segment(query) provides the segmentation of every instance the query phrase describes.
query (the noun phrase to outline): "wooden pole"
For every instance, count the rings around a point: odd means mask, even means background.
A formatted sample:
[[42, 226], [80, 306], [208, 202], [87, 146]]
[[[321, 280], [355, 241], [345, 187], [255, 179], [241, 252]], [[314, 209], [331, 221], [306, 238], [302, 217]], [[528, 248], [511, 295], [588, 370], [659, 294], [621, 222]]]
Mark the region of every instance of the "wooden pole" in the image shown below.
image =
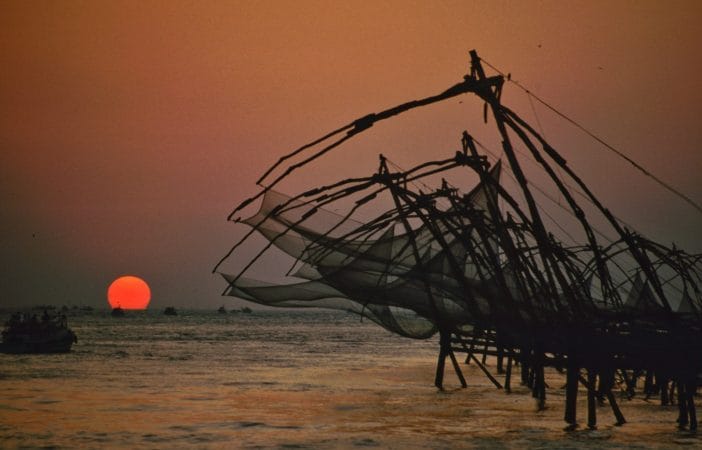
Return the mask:
[[496, 369], [498, 374], [503, 374], [504, 372], [504, 350], [502, 346], [501, 345], [497, 347], [498, 356], [497, 354], [497, 367]]
[[696, 377], [697, 376], [693, 375], [688, 378], [686, 387], [687, 405], [688, 412], [689, 416], [689, 431], [697, 431], [697, 423], [696, 410], [694, 402], [694, 398], [696, 393], [697, 385], [696, 381]]
[[566, 394], [564, 419], [567, 424], [566, 430], [572, 430], [577, 427], [576, 410], [577, 393], [578, 389], [579, 368], [573, 358], [573, 354], [569, 355], [566, 376]]
[[459, 365], [453, 352], [450, 348], [450, 344], [449, 346], [448, 355], [449, 355], [455, 371], [460, 381], [462, 388], [466, 388], [467, 387], [467, 383], [463, 375]]
[[597, 406], [596, 389], [596, 378], [597, 374], [594, 369], [590, 368], [587, 371], [587, 396], [588, 418], [588, 428], [592, 430], [597, 429], [596, 424], [597, 420], [596, 415]]
[[505, 374], [505, 377], [504, 388], [507, 393], [511, 393], [511, 377], [513, 361], [513, 359], [510, 355], [510, 357], [507, 357], [507, 366]]
[[437, 364], [434, 384], [438, 389], [443, 390], [443, 381], [445, 360], [447, 355], [446, 351], [443, 345], [440, 345], [440, 349]]
[[489, 372], [481, 362], [472, 354], [470, 356], [471, 358], [478, 366], [483, 372], [498, 389], [502, 389], [502, 386], [496, 378], [491, 374]]
[[679, 411], [678, 422], [678, 428], [683, 429], [689, 424], [688, 412], [687, 408], [688, 404], [686, 396], [685, 382], [680, 376], [677, 381], [678, 401], [678, 407]]
[[616, 419], [615, 426], [620, 426], [627, 422], [618, 406], [616, 399], [612, 391], [614, 384], [614, 369], [608, 369], [600, 373], [600, 385], [602, 393], [604, 393]]

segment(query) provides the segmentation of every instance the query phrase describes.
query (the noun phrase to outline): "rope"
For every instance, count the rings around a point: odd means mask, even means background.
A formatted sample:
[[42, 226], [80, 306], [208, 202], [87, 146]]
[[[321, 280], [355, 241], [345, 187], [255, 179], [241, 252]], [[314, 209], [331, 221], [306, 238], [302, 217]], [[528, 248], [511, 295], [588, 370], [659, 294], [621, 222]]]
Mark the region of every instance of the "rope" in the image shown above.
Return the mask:
[[[537, 125], [540, 133], [546, 139], [546, 135], [545, 133], [538, 114], [533, 101], [532, 98], [533, 95], [529, 92], [525, 92], [527, 97]], [[564, 180], [564, 178], [560, 167], [556, 164], [555, 170], [561, 180]], [[560, 191], [558, 193], [558, 203], [561, 204], [562, 195]], [[568, 187], [572, 189], [569, 185]], [[566, 185], [568, 184], [564, 182]]]
[[[540, 185], [530, 180], [529, 183], [532, 186], [547, 199], [572, 217], [576, 217], [571, 209], [563, 205], [546, 192]], [[574, 243], [578, 242], [573, 236], [564, 229], [559, 222], [554, 219], [546, 210], [546, 208], [537, 201], [537, 205], [540, 211], [546, 215], [557, 227], [562, 230], [569, 239]], [[614, 242], [614, 240], [610, 237], [591, 224], [592, 229], [602, 238], [609, 242]], [[477, 145], [495, 158], [497, 158], [495, 152], [491, 150], [476, 139], [473, 138]], [[512, 180], [516, 182], [515, 177], [508, 171], [503, 172]], [[531, 159], [527, 158], [527, 160], [535, 164]], [[527, 157], [523, 153], [519, 152], [524, 156]]]
[[542, 125], [534, 105], [533, 103], [532, 96], [531, 92], [527, 91], [526, 94], [533, 113], [539, 129], [541, 135], [545, 138], [546, 138]]
[[[618, 150], [588, 129], [581, 125], [573, 119], [561, 112], [541, 98], [534, 95], [529, 89], [507, 76], [508, 81], [514, 84], [521, 89], [534, 98], [553, 112], [582, 131], [621, 158], [628, 162], [645, 175], [652, 179], [661, 186], [686, 202], [702, 214], [702, 207], [697, 203], [684, 194], [667, 183], [646, 169], [622, 152]], [[503, 76], [505, 76], [505, 74], [487, 61], [480, 57], [482, 62]]]

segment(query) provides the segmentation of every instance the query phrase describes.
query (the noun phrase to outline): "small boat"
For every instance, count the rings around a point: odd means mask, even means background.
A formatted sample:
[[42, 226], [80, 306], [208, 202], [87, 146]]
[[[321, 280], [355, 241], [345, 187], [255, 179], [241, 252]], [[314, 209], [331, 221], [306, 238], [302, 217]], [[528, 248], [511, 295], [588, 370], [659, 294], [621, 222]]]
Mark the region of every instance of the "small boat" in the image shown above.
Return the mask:
[[4, 353], [20, 354], [33, 353], [62, 353], [69, 352], [73, 343], [77, 342], [77, 336], [67, 325], [65, 315], [51, 316], [45, 311], [40, 321], [35, 314], [29, 319], [23, 314], [14, 314], [7, 323], [2, 333], [2, 343], [0, 347], [0, 351]]
[[217, 311], [218, 311], [219, 314], [227, 314], [227, 311], [225, 307], [224, 306], [220, 306]]
[[117, 307], [112, 309], [111, 314], [114, 317], [123, 317], [125, 314], [124, 310], [120, 307], [119, 306]]
[[166, 307], [164, 311], [164, 315], [170, 315], [174, 316], [177, 315], [177, 311], [174, 307], [170, 306], [168, 307]]

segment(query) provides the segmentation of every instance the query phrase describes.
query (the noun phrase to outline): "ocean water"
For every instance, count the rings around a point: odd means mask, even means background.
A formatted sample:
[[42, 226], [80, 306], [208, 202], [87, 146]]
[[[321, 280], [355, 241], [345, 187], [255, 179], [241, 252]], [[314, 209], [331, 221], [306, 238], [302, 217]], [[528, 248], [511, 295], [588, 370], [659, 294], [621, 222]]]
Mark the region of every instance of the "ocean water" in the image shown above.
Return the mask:
[[548, 370], [547, 410], [539, 412], [526, 387], [514, 386], [512, 395], [496, 389], [474, 365], [463, 365], [469, 388], [463, 389], [447, 363], [445, 391], [438, 391], [433, 385], [438, 339], [419, 341], [398, 337], [367, 321], [342, 312], [310, 311], [273, 311], [221, 315], [214, 311], [181, 311], [178, 316], [165, 316], [158, 311], [129, 312], [126, 318], [112, 318], [106, 310], [69, 317], [69, 324], [80, 339], [68, 355], [0, 355], [0, 448], [420, 448], [667, 448], [702, 446], [702, 441], [694, 434], [675, 430], [676, 407], [664, 407], [640, 398], [619, 401], [628, 423], [618, 428], [608, 407], [598, 408], [598, 430], [585, 430], [585, 395], [581, 391], [578, 415], [583, 427], [573, 432], [563, 431], [563, 376]]

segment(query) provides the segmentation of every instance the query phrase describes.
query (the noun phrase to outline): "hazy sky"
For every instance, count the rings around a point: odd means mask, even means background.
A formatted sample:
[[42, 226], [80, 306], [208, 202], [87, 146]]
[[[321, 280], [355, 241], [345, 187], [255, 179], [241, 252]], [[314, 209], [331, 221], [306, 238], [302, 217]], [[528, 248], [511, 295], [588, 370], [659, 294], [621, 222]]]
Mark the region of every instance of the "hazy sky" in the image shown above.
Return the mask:
[[[226, 284], [209, 271], [245, 228], [224, 221], [234, 205], [257, 191], [253, 182], [279, 156], [356, 118], [408, 100], [437, 93], [461, 80], [468, 70], [468, 50], [475, 49], [485, 58], [698, 202], [702, 202], [702, 113], [702, 3], [695, 1], [494, 1], [431, 1], [369, 2], [300, 1], [224, 2], [134, 1], [0, 1], [0, 306], [40, 303], [106, 305], [106, 287], [118, 275], [135, 274], [150, 282], [154, 306], [214, 307], [232, 301], [218, 297]], [[606, 152], [562, 124], [536, 108], [543, 130], [613, 211], [646, 234], [667, 244], [673, 241], [691, 252], [702, 252], [702, 215], [624, 165], [616, 166]], [[453, 111], [429, 110], [377, 129], [378, 135], [328, 157], [318, 168], [320, 179], [342, 179], [355, 170], [374, 170], [376, 154], [383, 152], [406, 167], [457, 147], [462, 129], [454, 126]], [[508, 86], [502, 99], [531, 121], [536, 120], [524, 93]], [[433, 111], [439, 115], [430, 125], [447, 137], [441, 143], [410, 136], [412, 130], [431, 119]], [[482, 121], [481, 105], [468, 97], [462, 100], [463, 128]]]

